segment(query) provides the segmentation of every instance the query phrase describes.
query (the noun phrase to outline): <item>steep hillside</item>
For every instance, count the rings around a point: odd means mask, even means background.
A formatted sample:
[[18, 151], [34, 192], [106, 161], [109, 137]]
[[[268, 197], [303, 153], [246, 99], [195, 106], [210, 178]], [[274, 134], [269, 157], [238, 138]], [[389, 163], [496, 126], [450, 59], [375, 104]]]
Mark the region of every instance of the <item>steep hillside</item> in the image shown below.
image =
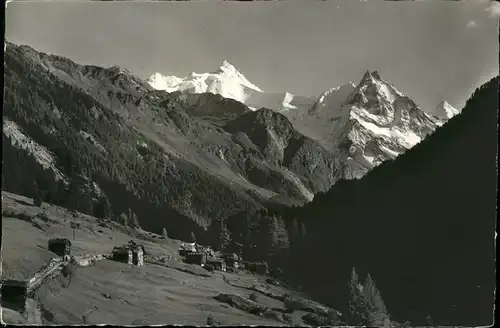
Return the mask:
[[[395, 160], [380, 165], [360, 180], [340, 181], [328, 192], [316, 195], [313, 201], [303, 207], [288, 209], [282, 213], [291, 226], [302, 226], [302, 233], [292, 235], [290, 250], [293, 255], [288, 270], [305, 289], [340, 309], [347, 309], [349, 275], [353, 267], [363, 274], [370, 273], [377, 284], [393, 318], [400, 323], [409, 319], [415, 325], [428, 325], [426, 317], [430, 316], [435, 324], [472, 326], [492, 324], [495, 280], [494, 239], [496, 216], [498, 76], [476, 90], [462, 112], [428, 138]], [[319, 265], [321, 270], [311, 270]]]
[[[304, 325], [312, 314], [305, 310], [288, 311], [283, 295], [300, 297], [300, 293], [285, 287], [267, 283], [268, 277], [241, 270], [234, 272], [207, 271], [200, 266], [183, 263], [177, 252], [183, 241], [121, 226], [108, 220], [103, 220], [45, 203], [35, 207], [32, 199], [2, 191], [2, 279], [21, 279], [30, 282], [57, 255], [48, 249], [47, 241], [54, 237], [71, 238], [71, 256], [78, 258], [100, 255], [109, 255], [114, 247], [127, 243], [131, 240], [144, 246], [146, 252], [143, 266], [135, 266], [102, 258], [93, 264], [70, 264], [61, 273], [43, 281], [30, 294], [26, 304], [26, 311], [20, 313], [8, 307], [1, 307], [2, 323], [28, 325], [70, 325], [74, 324], [103, 325], [205, 325], [209, 317], [221, 325], [229, 326], [244, 325], [283, 326], [287, 324]], [[220, 294], [232, 295], [238, 302], [225, 302]], [[262, 314], [252, 311], [256, 309], [265, 309]], [[74, 231], [70, 223], [75, 223], [77, 227]]]
[[[256, 123], [251, 121], [235, 130], [228, 127], [241, 123], [239, 117], [251, 111], [245, 105], [217, 94], [207, 93], [193, 95], [176, 92], [170, 93], [155, 90], [129, 72], [118, 67], [105, 68], [79, 65], [65, 58], [40, 53], [27, 46], [18, 46], [8, 43], [5, 56], [4, 137], [4, 189], [31, 195], [38, 191], [69, 206], [67, 195], [70, 183], [77, 174], [87, 181], [87, 190], [92, 193], [95, 203], [98, 197], [107, 197], [116, 216], [130, 208], [137, 214], [143, 227], [159, 232], [164, 226], [178, 237], [188, 237], [191, 231], [203, 235], [203, 229], [215, 218], [225, 217], [273, 202], [300, 203], [311, 199], [315, 192], [325, 190], [334, 183], [334, 178], [324, 179], [318, 177], [325, 175], [334, 177], [336, 168], [328, 165], [333, 155], [305, 137], [291, 142], [282, 160], [256, 145], [249, 132]], [[270, 131], [281, 131], [284, 117], [279, 121], [268, 121], [265, 127]], [[78, 209], [91, 213], [93, 205], [88, 200]], [[24, 174], [20, 167], [30, 167], [31, 171]], [[288, 122], [289, 133], [297, 134]], [[21, 165], [17, 158], [23, 158]]]

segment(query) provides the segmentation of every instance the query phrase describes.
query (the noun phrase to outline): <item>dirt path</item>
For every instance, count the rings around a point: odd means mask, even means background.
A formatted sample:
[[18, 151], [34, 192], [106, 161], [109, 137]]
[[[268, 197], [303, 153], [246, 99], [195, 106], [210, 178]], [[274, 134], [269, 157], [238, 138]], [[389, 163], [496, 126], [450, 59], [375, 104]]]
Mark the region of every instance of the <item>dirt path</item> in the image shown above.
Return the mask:
[[[45, 280], [53, 275], [56, 270], [60, 270], [63, 266], [69, 264], [71, 261], [58, 258], [54, 258], [49, 261], [47, 266], [35, 273], [28, 283], [27, 292], [32, 294], [36, 294], [36, 288], [40, 286]], [[27, 319], [27, 323], [31, 325], [43, 325], [41, 312], [39, 303], [33, 298], [27, 298], [25, 311], [24, 315]], [[85, 254], [74, 258], [80, 266], [85, 266], [93, 262], [86, 259], [93, 258], [96, 260], [101, 260], [105, 258], [100, 254]], [[82, 261], [87, 261], [82, 263]]]
[[222, 274], [220, 274], [222, 277], [224, 282], [233, 287], [245, 289], [251, 291], [258, 292], [268, 297], [275, 299], [279, 301], [284, 301], [285, 297], [286, 296], [282, 294], [278, 294], [260, 287], [254, 284], [254, 285], [250, 287], [236, 284], [227, 279], [226, 275]]
[[60, 261], [55, 264], [51, 266], [50, 266], [43, 271], [41, 272], [37, 272], [33, 278], [30, 281], [28, 285], [28, 292], [32, 291], [32, 290], [38, 286], [48, 277], [57, 269], [61, 267], [63, 265], [69, 263], [65, 261]]

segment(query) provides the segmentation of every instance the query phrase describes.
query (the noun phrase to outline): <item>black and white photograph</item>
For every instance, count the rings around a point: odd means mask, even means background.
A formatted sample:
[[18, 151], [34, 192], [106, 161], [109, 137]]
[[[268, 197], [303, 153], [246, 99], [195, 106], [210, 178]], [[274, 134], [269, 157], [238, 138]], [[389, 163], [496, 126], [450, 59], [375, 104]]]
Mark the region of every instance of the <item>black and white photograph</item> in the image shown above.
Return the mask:
[[495, 320], [499, 54], [500, 2], [487, 0], [386, 1], [382, 0], [274, 1], [58, 1], [12, 0], [5, 6], [2, 166], [1, 319], [5, 325], [222, 326], [332, 326], [400, 328], [419, 327], [490, 327]]

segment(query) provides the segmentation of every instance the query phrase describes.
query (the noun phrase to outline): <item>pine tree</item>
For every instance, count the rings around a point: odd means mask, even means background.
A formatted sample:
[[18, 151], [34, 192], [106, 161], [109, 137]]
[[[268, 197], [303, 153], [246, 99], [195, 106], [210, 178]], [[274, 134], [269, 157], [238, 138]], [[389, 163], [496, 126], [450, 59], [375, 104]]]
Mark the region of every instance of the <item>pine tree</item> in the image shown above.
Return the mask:
[[107, 219], [111, 217], [111, 211], [110, 204], [106, 196], [100, 196], [98, 199], [97, 203], [94, 210], [95, 216], [98, 218]]
[[368, 274], [363, 285], [360, 284], [358, 275], [353, 267], [349, 285], [350, 293], [349, 308], [352, 324], [359, 325], [366, 325], [376, 327], [387, 327], [390, 323], [390, 319], [385, 304], [375, 283], [370, 274]]
[[215, 249], [220, 250], [225, 250], [230, 243], [231, 239], [231, 235], [224, 222], [220, 219], [214, 219], [211, 223], [209, 227], [209, 232], [208, 230], [209, 237], [213, 243]]
[[352, 268], [349, 284], [349, 291], [350, 295], [349, 300], [349, 304], [350, 320], [352, 324], [357, 325], [362, 325], [367, 321], [364, 314], [365, 310], [363, 293], [363, 288], [359, 281], [359, 277], [354, 268]]
[[193, 231], [192, 233], [191, 231], [190, 236], [190, 242], [195, 243], [196, 243], [196, 237]]
[[128, 218], [126, 214], [124, 213], [123, 213], [119, 216], [119, 220], [118, 222], [124, 226], [128, 226]]
[[376, 285], [370, 274], [368, 274], [364, 284], [363, 291], [365, 303], [366, 311], [366, 318], [370, 326], [378, 327], [382, 327], [388, 324], [390, 320], [387, 311], [386, 306]]
[[226, 249], [230, 243], [231, 237], [231, 235], [229, 231], [224, 223], [221, 223], [221, 226], [217, 242], [217, 246], [219, 250], [226, 250]]
[[140, 224], [137, 216], [133, 211], [131, 215], [131, 220], [129, 221], [131, 226], [135, 228], [140, 228]]
[[35, 206], [40, 207], [41, 207], [42, 203], [43, 203], [43, 199], [42, 194], [40, 191], [37, 191], [35, 194], [34, 200], [33, 201]]

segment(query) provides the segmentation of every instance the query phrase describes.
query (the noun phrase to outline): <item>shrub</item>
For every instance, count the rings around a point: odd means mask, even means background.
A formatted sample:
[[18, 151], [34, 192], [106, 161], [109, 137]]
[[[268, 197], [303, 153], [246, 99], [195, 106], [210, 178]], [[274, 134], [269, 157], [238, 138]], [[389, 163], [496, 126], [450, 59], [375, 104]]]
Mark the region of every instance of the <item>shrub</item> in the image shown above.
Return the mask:
[[257, 302], [257, 294], [254, 292], [253, 292], [249, 295], [249, 299], [255, 302]]
[[121, 225], [126, 226], [128, 226], [128, 218], [126, 214], [124, 213], [122, 213], [119, 217], [119, 221], [118, 221]]
[[206, 325], [210, 326], [215, 325], [215, 320], [213, 316], [211, 315], [213, 314], [209, 314], [206, 320]]
[[297, 298], [289, 296], [286, 296], [284, 299], [284, 304], [285, 308], [294, 311], [303, 309], [303, 307], [301, 303]]
[[42, 195], [40, 193], [36, 193], [36, 194], [33, 201], [35, 206], [39, 207], [41, 206], [43, 202]]

